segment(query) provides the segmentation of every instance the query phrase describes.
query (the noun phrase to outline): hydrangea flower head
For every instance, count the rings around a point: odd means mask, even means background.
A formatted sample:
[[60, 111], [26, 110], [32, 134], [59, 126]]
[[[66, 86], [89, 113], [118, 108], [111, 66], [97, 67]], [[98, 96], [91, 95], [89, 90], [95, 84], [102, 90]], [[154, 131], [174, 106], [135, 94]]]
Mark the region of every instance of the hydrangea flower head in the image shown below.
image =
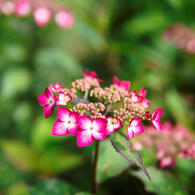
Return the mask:
[[[58, 107], [57, 112], [57, 120], [53, 127], [52, 134], [56, 136], [64, 136], [68, 134], [76, 135], [77, 145], [80, 147], [89, 146], [96, 140], [104, 140], [116, 131], [120, 131], [124, 124], [127, 124], [127, 129], [126, 133], [129, 139], [131, 139], [137, 135], [143, 133], [144, 129], [141, 123], [143, 120], [147, 120], [159, 125], [159, 111], [162, 115], [162, 109], [157, 109], [152, 116], [148, 110], [147, 110], [149, 106], [144, 105], [143, 101], [149, 101], [145, 98], [146, 94], [146, 90], [142, 88], [138, 95], [136, 91], [130, 91], [130, 81], [121, 81], [116, 77], [114, 77], [114, 84], [105, 87], [101, 87], [102, 80], [100, 80], [94, 71], [88, 72], [84, 70], [82, 71], [84, 78], [73, 81], [70, 88], [64, 88], [59, 82], [46, 88], [46, 92], [38, 97], [39, 102], [41, 106], [44, 106], [44, 114], [46, 118], [52, 114], [56, 106]], [[132, 96], [137, 97], [136, 101]]]

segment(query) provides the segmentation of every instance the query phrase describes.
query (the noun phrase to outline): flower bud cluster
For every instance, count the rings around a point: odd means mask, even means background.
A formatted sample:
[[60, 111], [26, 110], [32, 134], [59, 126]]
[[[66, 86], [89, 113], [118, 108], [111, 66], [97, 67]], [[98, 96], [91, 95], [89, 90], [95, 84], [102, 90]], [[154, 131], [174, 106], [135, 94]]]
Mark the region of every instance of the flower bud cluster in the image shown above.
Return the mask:
[[83, 116], [85, 113], [89, 112], [93, 117], [91, 118], [105, 118], [105, 116], [103, 114], [104, 110], [105, 112], [105, 108], [104, 104], [100, 103], [88, 103], [90, 104], [83, 103], [79, 103], [73, 106], [73, 111], [77, 112], [81, 115], [79, 116]]

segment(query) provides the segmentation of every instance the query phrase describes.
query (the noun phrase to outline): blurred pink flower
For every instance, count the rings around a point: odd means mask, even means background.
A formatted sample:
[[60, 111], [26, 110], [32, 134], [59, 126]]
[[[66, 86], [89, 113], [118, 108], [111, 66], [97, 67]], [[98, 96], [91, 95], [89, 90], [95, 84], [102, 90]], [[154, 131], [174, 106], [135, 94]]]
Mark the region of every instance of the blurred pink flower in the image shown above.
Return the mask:
[[171, 156], [165, 156], [167, 157], [163, 157], [160, 161], [160, 165], [162, 168], [171, 167], [169, 166], [174, 166], [176, 163], [173, 157]]
[[74, 24], [74, 17], [70, 11], [62, 10], [58, 12], [57, 12], [55, 16], [55, 20], [57, 24], [59, 27], [67, 29], [72, 27]]
[[17, 15], [22, 17], [25, 16], [29, 15], [31, 10], [31, 6], [29, 0], [18, 0], [16, 3], [16, 9], [15, 11]]
[[15, 6], [14, 2], [10, 1], [6, 2], [4, 2], [1, 6], [1, 12], [6, 15], [11, 15], [13, 12], [14, 14]]
[[44, 26], [51, 20], [51, 16], [52, 16], [51, 12], [48, 8], [44, 7], [39, 7], [35, 9], [34, 12], [35, 23], [39, 26]]

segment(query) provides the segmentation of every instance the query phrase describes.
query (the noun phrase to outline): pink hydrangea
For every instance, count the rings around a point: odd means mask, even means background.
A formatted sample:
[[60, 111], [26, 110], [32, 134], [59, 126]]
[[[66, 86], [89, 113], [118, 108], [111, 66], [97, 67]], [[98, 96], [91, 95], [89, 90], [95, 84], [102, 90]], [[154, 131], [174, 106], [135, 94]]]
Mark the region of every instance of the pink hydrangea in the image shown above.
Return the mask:
[[118, 129], [122, 128], [123, 125], [122, 124], [120, 120], [116, 118], [111, 117], [107, 117], [106, 119], [107, 123], [105, 133], [107, 135], [109, 135], [113, 133]]
[[79, 116], [78, 122], [80, 129], [78, 132], [77, 139], [77, 145], [80, 147], [87, 146], [91, 145], [94, 141], [95, 139], [98, 140], [105, 140], [106, 138], [105, 132], [106, 126], [106, 120], [101, 118], [92, 119], [91, 117], [87, 116], [81, 116], [80, 118]]
[[[107, 135], [111, 135], [122, 128], [124, 123], [128, 124], [126, 133], [129, 139], [131, 139], [136, 135], [143, 133], [144, 129], [141, 123], [144, 119], [150, 121], [159, 131], [160, 127], [160, 118], [162, 114], [162, 109], [156, 109], [152, 115], [146, 109], [149, 105], [149, 101], [145, 98], [147, 91], [143, 88], [139, 91], [139, 95], [135, 90], [130, 92], [130, 81], [120, 81], [117, 77], [113, 77], [114, 84], [103, 88], [101, 85], [102, 80], [100, 80], [94, 71], [86, 72], [84, 69], [82, 72], [84, 77], [72, 82], [70, 89], [63, 87], [59, 82], [54, 85], [50, 85], [46, 89], [45, 93], [41, 94], [38, 98], [39, 102], [44, 108], [44, 114], [46, 118], [50, 116], [53, 113], [55, 106], [58, 106], [57, 114], [58, 118], [53, 127], [52, 134], [56, 136], [63, 136], [68, 134], [77, 135], [77, 145], [80, 147], [91, 145], [95, 140], [105, 140]], [[68, 108], [58, 107], [60, 106], [64, 106]]]
[[52, 134], [56, 136], [64, 136], [68, 134], [77, 135], [77, 133], [79, 129], [78, 121], [79, 115], [77, 112], [72, 112], [68, 109], [67, 108], [59, 107], [57, 111], [57, 117], [58, 119], [55, 123], [53, 127]]
[[39, 95], [38, 98], [39, 104], [44, 107], [43, 112], [45, 117], [47, 118], [53, 114], [56, 104], [56, 97], [49, 88], [46, 88], [45, 93]]
[[140, 134], [144, 132], [144, 129], [142, 125], [141, 124], [142, 119], [140, 118], [136, 118], [132, 119], [130, 123], [127, 127], [127, 135], [130, 140], [136, 135]]
[[59, 92], [58, 95], [58, 97], [56, 101], [56, 105], [61, 106], [63, 106], [68, 105], [66, 104], [72, 100], [72, 97], [68, 94], [63, 93], [65, 92]]

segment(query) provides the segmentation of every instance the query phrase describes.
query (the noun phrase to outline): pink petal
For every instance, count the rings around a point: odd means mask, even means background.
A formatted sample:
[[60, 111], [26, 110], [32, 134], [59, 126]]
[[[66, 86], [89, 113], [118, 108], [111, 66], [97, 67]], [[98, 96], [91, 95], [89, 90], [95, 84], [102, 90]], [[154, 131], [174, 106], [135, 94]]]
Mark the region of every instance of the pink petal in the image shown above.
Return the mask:
[[127, 91], [129, 91], [130, 86], [130, 82], [128, 81], [121, 81], [120, 84], [121, 87]]
[[137, 126], [141, 125], [141, 123], [142, 119], [140, 118], [134, 118], [133, 120], [132, 118], [130, 125], [133, 126]]
[[72, 135], [76, 136], [79, 130], [79, 125], [77, 124], [75, 124], [70, 127], [69, 125], [68, 130], [68, 132]]
[[71, 111], [69, 109], [61, 107], [58, 107], [57, 114], [57, 116], [58, 120], [62, 121], [66, 121], [70, 118], [69, 117]]
[[141, 124], [142, 119], [140, 118], [136, 118], [138, 119], [132, 119], [131, 123], [130, 124], [129, 129], [130, 127], [132, 132], [133, 131], [135, 135], [136, 135], [140, 134], [144, 132], [144, 129]]
[[50, 88], [48, 87], [45, 89], [45, 93], [47, 97], [53, 97], [54, 96]]
[[124, 90], [129, 91], [130, 86], [130, 82], [129, 81], [125, 81], [124, 79], [124, 81], [120, 81], [116, 76], [113, 76], [113, 84], [124, 89]]
[[65, 123], [57, 120], [54, 124], [52, 132], [52, 135], [59, 136], [64, 136], [68, 134], [67, 128], [65, 124], [63, 124]]
[[130, 140], [134, 137], [134, 133], [128, 124], [127, 129], [127, 135]]
[[119, 86], [120, 84], [120, 80], [115, 76], [113, 76], [113, 84]]
[[147, 91], [143, 88], [141, 88], [139, 94], [139, 96], [145, 97], [147, 93]]
[[106, 138], [106, 136], [104, 132], [92, 131], [92, 135], [94, 139], [99, 140], [105, 140]]
[[47, 118], [53, 114], [55, 107], [55, 105], [51, 105], [53, 106], [49, 105], [45, 107], [44, 107], [43, 111], [45, 118]]
[[72, 125], [68, 127], [68, 132], [73, 135], [77, 135], [78, 129], [79, 131], [79, 126], [77, 121], [79, 117], [79, 114], [75, 112], [71, 112], [69, 119], [72, 123], [71, 122]]
[[95, 126], [95, 130], [101, 132], [105, 132], [107, 121], [105, 119], [99, 118], [97, 118], [93, 120], [92, 125], [93, 126]]
[[[107, 122], [105, 134], [108, 135], [112, 134], [113, 133], [118, 129], [122, 128], [123, 125], [122, 124], [120, 120], [116, 118], [108, 117], [106, 118]], [[117, 122], [113, 125], [112, 123], [114, 119], [115, 120], [114, 123], [115, 121]]]
[[70, 95], [66, 94], [63, 93], [65, 92], [59, 92], [58, 94], [58, 98], [56, 102], [56, 105], [61, 105], [62, 106], [67, 105], [68, 102], [72, 100], [72, 97]]
[[160, 121], [152, 121], [151, 120], [152, 124], [157, 131], [161, 131], [162, 129], [162, 125], [161, 127]]
[[154, 111], [152, 115], [151, 120], [160, 120], [161, 116], [162, 116], [163, 110], [161, 109], [158, 109], [154, 110]]
[[54, 85], [49, 85], [49, 87], [52, 92], [56, 92], [61, 89], [63, 89], [63, 87], [59, 82]]
[[97, 78], [97, 74], [93, 71], [89, 72], [87, 72], [84, 70], [82, 70], [82, 72], [85, 78]]
[[92, 119], [88, 116], [81, 116], [80, 118], [79, 116], [78, 123], [81, 130], [89, 130], [91, 127], [92, 123]]
[[38, 97], [39, 104], [42, 106], [47, 106], [48, 105], [48, 101], [49, 99], [44, 92], [42, 95], [41, 93]]
[[77, 145], [80, 147], [88, 146], [92, 144], [94, 140], [94, 138], [92, 136], [92, 132], [89, 130], [86, 130], [82, 131], [78, 131], [77, 138]]

